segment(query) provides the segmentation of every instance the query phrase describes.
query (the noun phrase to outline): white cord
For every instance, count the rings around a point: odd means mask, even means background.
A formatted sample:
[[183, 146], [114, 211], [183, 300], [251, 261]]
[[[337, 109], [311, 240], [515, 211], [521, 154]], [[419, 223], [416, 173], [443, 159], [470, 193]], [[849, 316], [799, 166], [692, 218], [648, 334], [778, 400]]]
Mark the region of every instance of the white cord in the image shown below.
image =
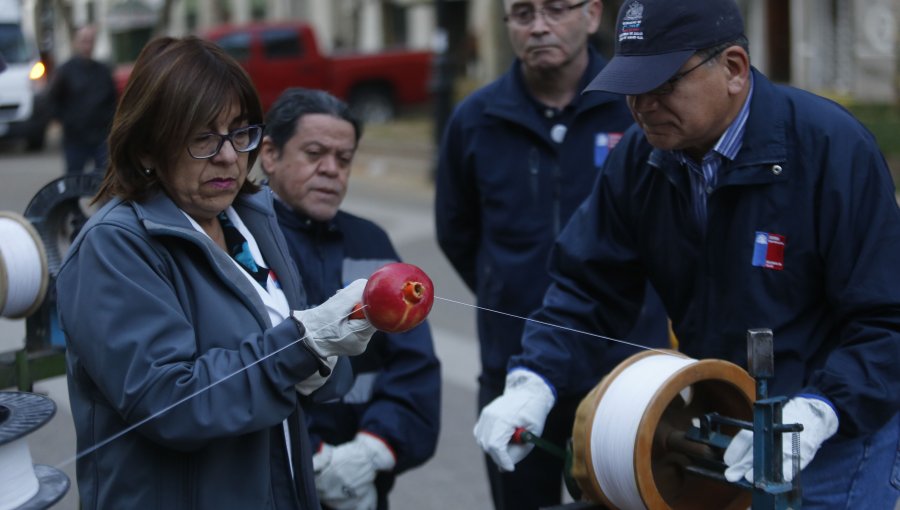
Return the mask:
[[645, 412], [653, 397], [666, 381], [677, 372], [697, 361], [693, 359], [663, 354], [654, 354], [638, 360], [624, 370], [609, 384], [596, 409], [591, 431], [591, 455], [594, 474], [603, 493], [617, 508], [646, 509], [638, 488], [636, 480], [634, 455], [638, 430]]
[[39, 482], [34, 472], [31, 454], [24, 437], [0, 446], [0, 510], [11, 510], [20, 506], [36, 495], [40, 487]]
[[0, 217], [0, 317], [17, 318], [25, 315], [42, 301], [46, 286], [46, 260], [43, 247], [25, 219], [6, 214]]

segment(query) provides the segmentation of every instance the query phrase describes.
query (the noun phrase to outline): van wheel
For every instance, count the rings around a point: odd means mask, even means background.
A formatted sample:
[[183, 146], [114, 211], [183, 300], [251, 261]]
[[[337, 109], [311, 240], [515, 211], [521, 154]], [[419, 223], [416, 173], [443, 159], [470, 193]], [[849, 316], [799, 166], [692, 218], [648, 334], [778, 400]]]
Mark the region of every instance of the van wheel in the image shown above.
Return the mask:
[[394, 118], [395, 114], [395, 107], [390, 92], [382, 88], [370, 87], [359, 89], [352, 94], [349, 103], [351, 109], [355, 116], [365, 123], [370, 124], [377, 124], [386, 122]]

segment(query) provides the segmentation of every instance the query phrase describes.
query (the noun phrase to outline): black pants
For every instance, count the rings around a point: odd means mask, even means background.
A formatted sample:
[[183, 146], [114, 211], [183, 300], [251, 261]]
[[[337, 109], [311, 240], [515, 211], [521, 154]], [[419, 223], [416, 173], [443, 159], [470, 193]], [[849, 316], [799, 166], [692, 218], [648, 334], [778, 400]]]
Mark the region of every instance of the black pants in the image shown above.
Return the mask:
[[[524, 459], [516, 464], [514, 472], [501, 472], [489, 455], [485, 455], [489, 482], [495, 510], [526, 510], [558, 505], [561, 501], [563, 486], [562, 476], [564, 467], [564, 461], [536, 446]], [[548, 417], [541, 437], [555, 444], [564, 450], [567, 442], [571, 436], [575, 413], [582, 396], [558, 399]], [[502, 393], [504, 387], [481, 384], [479, 391], [479, 411]]]

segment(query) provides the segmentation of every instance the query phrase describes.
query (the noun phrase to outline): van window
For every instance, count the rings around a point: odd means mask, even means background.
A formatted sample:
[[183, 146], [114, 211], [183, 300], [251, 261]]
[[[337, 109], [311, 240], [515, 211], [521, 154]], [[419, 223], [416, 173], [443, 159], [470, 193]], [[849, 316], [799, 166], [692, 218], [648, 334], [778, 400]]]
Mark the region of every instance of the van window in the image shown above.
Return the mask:
[[250, 47], [251, 37], [249, 33], [245, 32], [236, 32], [238, 33], [229, 34], [222, 37], [215, 41], [227, 53], [235, 59], [239, 61], [245, 61], [249, 59], [250, 53]]
[[0, 53], [8, 64], [21, 63], [29, 62], [31, 56], [23, 35], [20, 26], [16, 24], [0, 24]]
[[295, 58], [302, 55], [302, 50], [297, 31], [293, 29], [271, 29], [262, 33], [262, 41], [264, 54], [267, 59], [278, 59]]

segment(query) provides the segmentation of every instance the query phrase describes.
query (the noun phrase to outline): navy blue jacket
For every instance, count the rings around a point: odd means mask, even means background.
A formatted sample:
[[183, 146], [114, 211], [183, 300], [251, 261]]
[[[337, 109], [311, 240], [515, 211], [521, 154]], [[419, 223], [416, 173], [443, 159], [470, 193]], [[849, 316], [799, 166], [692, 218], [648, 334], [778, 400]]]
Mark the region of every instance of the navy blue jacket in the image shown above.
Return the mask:
[[[627, 329], [629, 319], [639, 312], [644, 278], [649, 278], [669, 311], [682, 351], [695, 358], [720, 358], [746, 366], [746, 333], [749, 328], [771, 328], [774, 333], [775, 377], [770, 383], [771, 395], [822, 394], [838, 409], [841, 435], [862, 435], [878, 429], [900, 408], [900, 217], [889, 171], [872, 135], [844, 109], [834, 103], [801, 90], [775, 85], [754, 69], [754, 89], [743, 145], [735, 161], [724, 165], [708, 198], [708, 219], [704, 236], [693, 218], [688, 174], [670, 153], [653, 149], [637, 126], [628, 131], [612, 155], [594, 191], [559, 238], [551, 258], [553, 282], [538, 318], [616, 335]], [[562, 392], [578, 370], [590, 374], [591, 363], [569, 364], [564, 361], [580, 355], [570, 351], [563, 336], [528, 326], [521, 363], [544, 375]]]
[[[440, 364], [435, 354], [429, 326], [426, 322], [407, 332], [398, 334], [376, 333], [362, 355], [350, 357], [355, 376], [354, 385], [340, 401], [316, 405], [309, 408], [310, 432], [313, 442], [322, 441], [331, 444], [340, 444], [353, 439], [357, 431], [366, 430], [388, 441], [396, 456], [395, 474], [422, 464], [434, 454], [438, 437], [440, 421]], [[275, 206], [281, 228], [302, 277], [307, 299], [311, 305], [321, 303], [345, 285], [359, 278], [368, 278], [375, 270], [388, 263], [397, 262], [399, 258], [386, 233], [372, 222], [341, 211], [328, 223], [315, 222], [291, 210], [277, 200]]]
[[[551, 245], [575, 210], [589, 193], [610, 148], [634, 121], [621, 96], [599, 93], [580, 96], [563, 116], [570, 118], [563, 143], [552, 141], [549, 124], [535, 100], [526, 92], [518, 60], [500, 79], [472, 94], [457, 107], [449, 123], [440, 152], [435, 208], [437, 237], [442, 250], [466, 284], [476, 295], [479, 306], [524, 317], [537, 309], [550, 282], [546, 267]], [[510, 357], [520, 352], [524, 320], [479, 310], [477, 318], [483, 371], [482, 382], [502, 386]], [[629, 339], [666, 339], [665, 313], [658, 301], [648, 306], [648, 317]], [[603, 59], [591, 49], [589, 65], [582, 78], [583, 86], [604, 66]]]

